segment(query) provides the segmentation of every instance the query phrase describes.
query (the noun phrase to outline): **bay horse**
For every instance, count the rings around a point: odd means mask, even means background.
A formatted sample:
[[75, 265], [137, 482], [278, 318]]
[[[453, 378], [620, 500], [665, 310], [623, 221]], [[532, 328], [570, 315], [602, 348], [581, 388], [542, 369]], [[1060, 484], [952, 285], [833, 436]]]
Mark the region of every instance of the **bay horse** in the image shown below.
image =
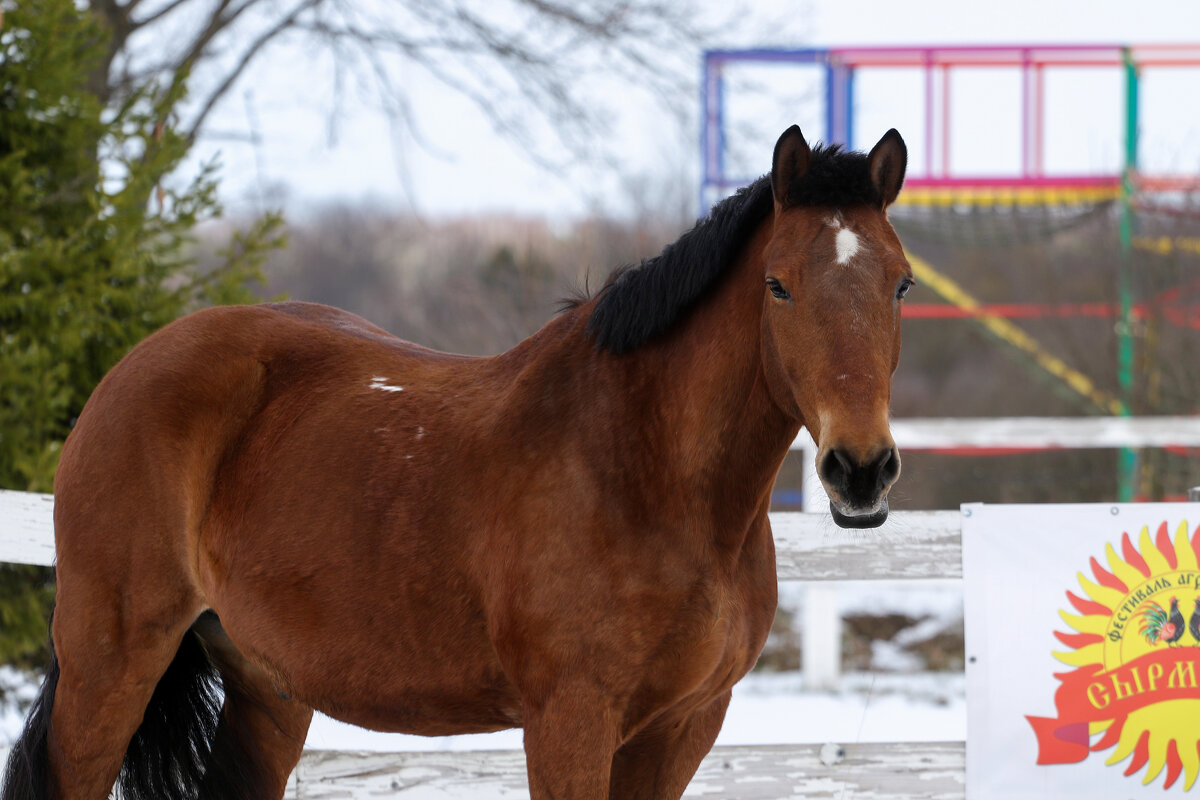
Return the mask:
[[522, 727], [533, 799], [678, 798], [718, 734], [733, 686], [756, 662], [773, 620], [777, 588], [768, 507], [776, 471], [803, 425], [819, 444], [818, 467], [838, 525], [878, 526], [901, 464], [888, 427], [890, 384], [900, 353], [901, 303], [913, 276], [885, 211], [901, 189], [908, 154], [893, 129], [867, 154], [807, 143], [795, 125], [777, 140], [770, 173], [721, 203], [659, 256], [615, 273], [595, 296], [579, 298], [532, 336], [498, 357], [475, 358], [424, 350], [340, 309], [296, 302], [202, 310], [167, 326], [133, 349], [97, 386], [65, 444], [56, 478], [57, 599], [51, 627], [53, 655], [44, 684], [7, 767], [2, 800], [100, 800], [118, 784], [125, 798], [279, 798], [300, 755], [313, 710], [368, 728], [435, 736]]

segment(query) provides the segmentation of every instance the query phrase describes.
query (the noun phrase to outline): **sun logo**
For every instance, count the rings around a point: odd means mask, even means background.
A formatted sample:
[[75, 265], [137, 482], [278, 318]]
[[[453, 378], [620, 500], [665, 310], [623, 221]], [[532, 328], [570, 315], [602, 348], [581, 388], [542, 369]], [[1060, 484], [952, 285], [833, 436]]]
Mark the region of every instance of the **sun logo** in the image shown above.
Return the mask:
[[1106, 545], [1107, 570], [1094, 558], [1089, 559], [1094, 582], [1080, 572], [1077, 579], [1086, 597], [1065, 593], [1076, 614], [1058, 612], [1074, 633], [1055, 632], [1056, 638], [1070, 649], [1053, 655], [1075, 670], [1054, 675], [1061, 683], [1054, 696], [1058, 718], [1027, 717], [1039, 741], [1038, 764], [1078, 763], [1091, 753], [1116, 747], [1104, 762], [1111, 766], [1131, 757], [1123, 773], [1128, 777], [1146, 767], [1142, 784], [1150, 784], [1166, 769], [1164, 788], [1170, 788], [1183, 774], [1185, 791], [1191, 789], [1200, 773], [1200, 587], [1200, 527], [1189, 541], [1186, 521], [1177, 528], [1173, 543], [1163, 522], [1152, 542], [1148, 527], [1141, 530], [1136, 549], [1127, 533], [1123, 535], [1120, 556], [1111, 544]]

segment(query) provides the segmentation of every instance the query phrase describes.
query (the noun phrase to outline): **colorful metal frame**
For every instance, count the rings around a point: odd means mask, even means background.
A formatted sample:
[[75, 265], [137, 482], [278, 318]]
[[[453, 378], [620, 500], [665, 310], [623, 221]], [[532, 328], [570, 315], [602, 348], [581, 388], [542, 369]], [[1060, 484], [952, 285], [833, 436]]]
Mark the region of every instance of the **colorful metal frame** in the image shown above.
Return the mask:
[[[1138, 169], [1140, 71], [1152, 67], [1200, 67], [1200, 45], [1101, 45], [1026, 45], [715, 50], [704, 53], [701, 126], [702, 176], [700, 192], [701, 214], [712, 200], [750, 181], [746, 176], [728, 176], [725, 171], [724, 68], [731, 63], [782, 63], [821, 65], [825, 72], [826, 123], [824, 141], [853, 147], [855, 72], [861, 68], [919, 68], [924, 70], [924, 174], [908, 174], [898, 204], [949, 205], [965, 202], [1016, 205], [1086, 204], [1108, 200], [1119, 200], [1122, 265], [1119, 276], [1118, 355], [1119, 398], [1102, 398], [1111, 413], [1130, 415], [1133, 384], [1134, 342], [1131, 332], [1136, 311], [1131, 280], [1136, 225], [1134, 195], [1147, 192], [1200, 191], [1200, 175], [1144, 175]], [[1044, 70], [1057, 67], [1119, 67], [1125, 76], [1123, 165], [1117, 175], [1048, 175], [1044, 161]], [[950, 168], [951, 70], [965, 67], [1015, 67], [1021, 70], [1021, 170], [1018, 176], [953, 175]], [[1121, 453], [1118, 494], [1121, 501], [1132, 498], [1137, 461], [1135, 451], [1126, 448]], [[976, 315], [987, 326], [999, 329], [1012, 325], [995, 314]], [[940, 158], [935, 158], [935, 104], [940, 100]], [[1058, 377], [1087, 381], [1069, 370]], [[1017, 330], [1011, 342], [1027, 350]]]
[[[863, 68], [920, 68], [924, 70], [924, 174], [909, 174], [900, 202], [923, 204], [957, 203], [965, 199], [1045, 203], [1049, 192], [1051, 201], [1084, 202], [1120, 198], [1125, 192], [1196, 190], [1200, 185], [1196, 175], [1143, 175], [1138, 172], [1139, 76], [1141, 69], [1155, 67], [1200, 67], [1200, 45], [1021, 45], [712, 50], [704, 54], [702, 82], [701, 146], [702, 154], [701, 210], [714, 198], [748, 182], [752, 176], [730, 176], [725, 170], [724, 68], [729, 64], [780, 63], [819, 65], [825, 70], [825, 141], [854, 146], [853, 131], [856, 71]], [[1057, 67], [1120, 67], [1125, 71], [1124, 160], [1122, 173], [1114, 175], [1047, 175], [1044, 162], [1044, 70]], [[951, 76], [954, 69], [966, 67], [1015, 67], [1022, 71], [1021, 170], [1018, 176], [951, 175], [950, 162]], [[940, 117], [941, 126], [935, 131], [935, 117]], [[942, 147], [935, 151], [935, 134]]]

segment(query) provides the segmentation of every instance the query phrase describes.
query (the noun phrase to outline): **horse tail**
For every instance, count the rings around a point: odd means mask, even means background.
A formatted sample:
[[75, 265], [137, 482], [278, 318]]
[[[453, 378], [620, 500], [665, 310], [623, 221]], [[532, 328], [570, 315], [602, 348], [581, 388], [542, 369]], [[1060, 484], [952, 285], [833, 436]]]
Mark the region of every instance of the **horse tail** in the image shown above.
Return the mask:
[[59, 674], [59, 664], [51, 642], [50, 661], [39, 693], [32, 706], [23, 731], [11, 750], [0, 789], [0, 800], [48, 800], [51, 792], [47, 784], [48, 768], [48, 737], [50, 721]]
[[[259, 800], [268, 794], [255, 743], [228, 718], [221, 715], [226, 692], [242, 697], [237, 685], [224, 685], [222, 676], [194, 629], [188, 629], [167, 671], [160, 677], [140, 724], [128, 745], [117, 782], [124, 800]], [[10, 753], [0, 788], [0, 800], [55, 800], [49, 781], [48, 735], [61, 668], [51, 640], [49, 662], [39, 694], [32, 705], [24, 729]]]
[[243, 752], [245, 737], [231, 736], [222, 717], [222, 706], [226, 689], [237, 692], [236, 687], [224, 687], [221, 673], [194, 630], [189, 628], [170, 666], [159, 681], [140, 725], [129, 744], [118, 781], [124, 800], [160, 800], [165, 797], [185, 800], [260, 800], [262, 783], [254, 754]]

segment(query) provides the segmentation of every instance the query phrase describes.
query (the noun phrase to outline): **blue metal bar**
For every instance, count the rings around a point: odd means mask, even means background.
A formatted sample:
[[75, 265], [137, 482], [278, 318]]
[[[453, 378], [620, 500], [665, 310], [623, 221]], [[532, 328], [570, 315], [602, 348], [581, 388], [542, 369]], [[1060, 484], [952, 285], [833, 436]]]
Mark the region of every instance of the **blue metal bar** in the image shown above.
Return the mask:
[[713, 179], [710, 168], [710, 124], [709, 120], [710, 108], [710, 93], [709, 89], [710, 71], [713, 67], [714, 58], [710, 52], [703, 53], [700, 87], [700, 140], [701, 174], [700, 184], [698, 190], [697, 218], [703, 217], [705, 213], [706, 197], [707, 189]]
[[825, 124], [824, 140], [827, 144], [835, 141], [837, 126], [838, 79], [837, 70], [831, 65], [827, 63], [825, 67]]
[[854, 149], [854, 89], [856, 68], [847, 64], [845, 78], [845, 128], [844, 143], [847, 149]]
[[734, 50], [710, 50], [705, 52], [706, 58], [711, 57], [720, 61], [735, 59], [740, 61], [775, 62], [779, 61], [807, 63], [824, 63], [829, 50], [825, 48], [784, 49], [762, 48], [764, 49]]

